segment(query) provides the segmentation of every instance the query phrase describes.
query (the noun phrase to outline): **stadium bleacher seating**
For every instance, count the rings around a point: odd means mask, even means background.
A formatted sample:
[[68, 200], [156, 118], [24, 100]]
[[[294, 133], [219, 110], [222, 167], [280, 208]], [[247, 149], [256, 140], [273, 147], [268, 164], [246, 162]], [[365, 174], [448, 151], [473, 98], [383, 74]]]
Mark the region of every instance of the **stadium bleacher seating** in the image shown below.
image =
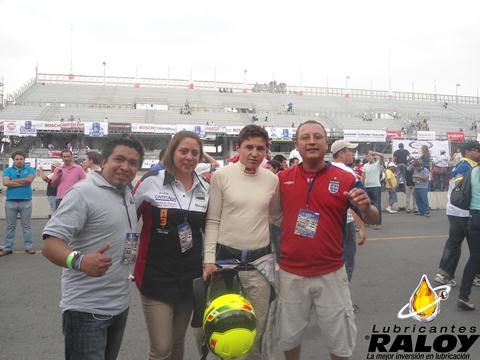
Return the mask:
[[[438, 101], [418, 100], [413, 93], [411, 99], [387, 98], [379, 98], [373, 95], [355, 96], [355, 92], [342, 94], [345, 89], [338, 89], [338, 96], [312, 96], [312, 91], [303, 93], [293, 90], [287, 94], [282, 94], [243, 92], [240, 84], [230, 93], [219, 92], [217, 88], [198, 88], [190, 89], [186, 86], [153, 85], [139, 80], [137, 85], [133, 87], [134, 79], [127, 81], [114, 81], [118, 78], [107, 79], [105, 86], [101, 80], [93, 83], [83, 82], [68, 82], [66, 74], [59, 82], [53, 75], [39, 74], [38, 80], [34, 82], [0, 112], [0, 120], [15, 120], [66, 121], [71, 117], [85, 121], [95, 121], [172, 124], [206, 124], [243, 126], [252, 122], [253, 113], [230, 112], [225, 109], [253, 109], [260, 125], [284, 127], [296, 126], [307, 119], [315, 119], [321, 122], [328, 128], [340, 132], [344, 129], [386, 129], [399, 130], [419, 119], [427, 119], [430, 129], [441, 135], [449, 131], [463, 130], [467, 136], [474, 137], [477, 133], [471, 129], [472, 121], [480, 120], [480, 106], [477, 99], [466, 104], [450, 101], [448, 108], [443, 107], [445, 96], [438, 95]], [[136, 109], [137, 104], [164, 105], [169, 110]], [[179, 112], [184, 106], [187, 100], [192, 110], [191, 116]], [[293, 113], [286, 112], [288, 102], [293, 102]], [[365, 121], [365, 117], [369, 117], [372, 121]], [[394, 113], [395, 117], [388, 116]]]

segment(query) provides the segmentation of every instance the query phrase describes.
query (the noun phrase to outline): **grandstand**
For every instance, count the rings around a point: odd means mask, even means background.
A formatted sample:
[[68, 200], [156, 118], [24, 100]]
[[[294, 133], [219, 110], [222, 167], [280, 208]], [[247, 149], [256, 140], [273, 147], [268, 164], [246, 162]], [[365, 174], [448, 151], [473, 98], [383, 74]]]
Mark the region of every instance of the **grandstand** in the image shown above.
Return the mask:
[[[352, 89], [304, 87], [287, 86], [280, 92], [254, 92], [257, 84], [248, 84], [186, 80], [47, 74], [38, 74], [14, 94], [8, 95], [5, 108], [0, 111], [0, 121], [25, 120], [56, 123], [85, 122], [167, 125], [216, 126], [214, 133], [225, 135], [224, 126], [242, 127], [253, 122], [266, 127], [293, 128], [305, 120], [312, 119], [318, 120], [328, 129], [332, 138], [343, 137], [343, 129], [376, 130], [395, 130], [404, 132], [406, 137], [415, 138], [416, 132], [407, 131], [415, 122], [427, 120], [430, 131], [434, 131], [437, 139], [445, 139], [448, 131], [463, 131], [467, 140], [477, 138], [477, 132], [471, 125], [480, 120], [480, 103], [478, 97]], [[221, 145], [231, 148], [231, 142], [220, 140]], [[57, 130], [58, 133], [76, 133], [71, 127], [67, 131]], [[287, 112], [287, 103], [293, 103], [293, 112]], [[38, 142], [29, 147], [46, 146]], [[280, 150], [289, 150], [283, 146]]]

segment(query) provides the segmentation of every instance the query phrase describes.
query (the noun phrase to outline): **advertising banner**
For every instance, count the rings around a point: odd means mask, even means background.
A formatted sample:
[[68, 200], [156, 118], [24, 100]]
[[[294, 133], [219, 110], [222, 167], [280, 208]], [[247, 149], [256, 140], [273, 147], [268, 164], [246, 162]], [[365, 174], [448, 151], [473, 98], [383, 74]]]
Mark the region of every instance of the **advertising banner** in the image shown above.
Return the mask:
[[37, 131], [36, 122], [31, 120], [17, 120], [13, 121], [4, 121], [4, 136], [37, 136]]
[[115, 123], [109, 122], [108, 125], [108, 131], [110, 134], [113, 133], [130, 133], [132, 132], [131, 125], [130, 123]]
[[89, 136], [92, 137], [101, 137], [108, 136], [108, 123], [106, 122], [85, 122], [84, 125], [84, 134]]
[[45, 158], [37, 158], [36, 161], [36, 168], [42, 167], [45, 170], [51, 170], [51, 163], [54, 161], [60, 161], [63, 165], [63, 162], [57, 158], [58, 159], [52, 158], [49, 159]]
[[226, 126], [226, 134], [229, 135], [238, 135], [243, 127], [244, 126]]
[[46, 131], [51, 131], [49, 130], [57, 131], [61, 131], [62, 129], [62, 122], [52, 122], [38, 121], [37, 124], [37, 130]]
[[156, 124], [155, 131], [155, 133], [162, 134], [175, 134], [177, 129], [178, 128], [174, 125], [168, 125]]
[[399, 130], [391, 130], [387, 129], [386, 133], [386, 137], [388, 140], [395, 139], [403, 139], [403, 135], [401, 131]]
[[16, 121], [4, 121], [4, 135], [7, 136], [18, 136], [19, 132]]
[[343, 131], [345, 140], [353, 142], [386, 142], [386, 130], [377, 130], [355, 129], [344, 129]]
[[285, 140], [287, 141], [292, 140], [294, 133], [295, 128], [291, 128], [269, 127], [264, 128], [267, 132], [271, 140]]
[[417, 131], [417, 140], [426, 140], [431, 141], [435, 140], [436, 136], [436, 135], [435, 131]]
[[205, 132], [208, 133], [226, 133], [226, 127], [224, 126], [210, 125], [206, 125], [205, 128]]
[[395, 138], [392, 142], [392, 153], [398, 149], [398, 144], [403, 142], [405, 150], [406, 148], [414, 158], [418, 158], [420, 155], [420, 150], [423, 145], [426, 145], [429, 149], [431, 155], [434, 161], [439, 157], [441, 151], [445, 151], [446, 156], [450, 156], [449, 145], [449, 141], [429, 141], [407, 140], [395, 140]]
[[143, 163], [141, 168], [144, 169], [150, 169], [152, 166], [157, 164], [159, 160], [157, 159], [144, 159]]
[[465, 141], [465, 136], [464, 132], [447, 132], [447, 139], [450, 141]]
[[178, 124], [177, 127], [177, 132], [184, 130], [191, 131], [198, 135], [200, 137], [204, 137], [205, 135], [205, 127], [204, 125], [200, 125], [182, 124]]

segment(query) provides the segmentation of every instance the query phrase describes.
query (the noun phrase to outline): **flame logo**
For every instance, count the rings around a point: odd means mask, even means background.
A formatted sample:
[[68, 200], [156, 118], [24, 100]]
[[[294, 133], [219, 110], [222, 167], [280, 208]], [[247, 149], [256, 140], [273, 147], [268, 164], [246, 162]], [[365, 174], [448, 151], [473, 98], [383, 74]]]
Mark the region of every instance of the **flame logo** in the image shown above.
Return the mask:
[[[403, 306], [396, 316], [400, 319], [404, 319], [412, 317], [419, 322], [428, 322], [433, 320], [440, 312], [440, 302], [446, 300], [451, 290], [451, 286], [444, 285], [433, 288], [430, 283], [426, 275], [424, 273], [418, 285], [412, 294], [409, 303]], [[406, 314], [403, 313], [408, 306], [410, 312]]]

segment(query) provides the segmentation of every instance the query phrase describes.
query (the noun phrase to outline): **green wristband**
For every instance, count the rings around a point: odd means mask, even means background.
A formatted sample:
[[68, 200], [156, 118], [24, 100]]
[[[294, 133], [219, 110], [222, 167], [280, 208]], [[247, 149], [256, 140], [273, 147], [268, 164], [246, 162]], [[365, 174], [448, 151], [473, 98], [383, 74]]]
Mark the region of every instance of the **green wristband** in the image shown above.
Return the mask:
[[73, 251], [67, 256], [66, 263], [67, 268], [72, 269], [72, 263], [74, 258], [77, 253], [77, 251]]

